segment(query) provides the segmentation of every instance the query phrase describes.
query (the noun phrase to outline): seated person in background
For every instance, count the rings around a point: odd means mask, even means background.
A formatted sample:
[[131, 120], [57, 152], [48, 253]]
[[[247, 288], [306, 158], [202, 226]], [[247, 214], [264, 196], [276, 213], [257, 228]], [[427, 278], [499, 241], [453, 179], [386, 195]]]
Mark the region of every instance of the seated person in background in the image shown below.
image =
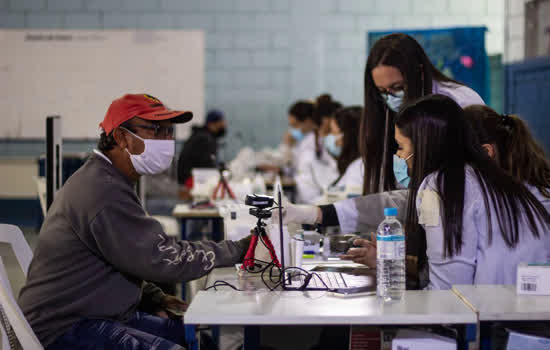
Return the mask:
[[287, 154], [286, 158], [289, 160], [291, 166], [296, 169], [301, 159], [300, 157], [304, 151], [315, 146], [313, 141], [314, 137], [314, 132], [316, 125], [313, 121], [312, 117], [313, 111], [313, 104], [309, 101], [301, 100], [294, 103], [288, 110], [288, 132], [284, 135], [281, 147], [282, 152]]
[[488, 154], [505, 171], [519, 182], [525, 184], [532, 193], [539, 199], [546, 209], [550, 211], [550, 162], [543, 148], [533, 137], [526, 124], [520, 117], [513, 115], [501, 115], [485, 105], [472, 105], [464, 109], [465, 116]]
[[397, 156], [406, 161], [411, 176], [405, 232], [420, 231], [425, 233], [427, 261], [429, 268], [429, 289], [448, 289], [455, 284], [515, 284], [518, 262], [548, 261], [550, 257], [550, 214], [525, 185], [517, 181], [493, 161], [479, 143], [460, 106], [450, 98], [442, 95], [429, 95], [406, 106], [397, 115], [395, 126], [395, 139], [398, 145]]
[[321, 134], [321, 128], [325, 128], [324, 134], [327, 132], [326, 125], [330, 125], [330, 118], [337, 109], [341, 107], [340, 103], [332, 100], [331, 96], [327, 94], [323, 94], [318, 97], [313, 106], [312, 114], [309, 121], [313, 126], [313, 131], [303, 142], [303, 146], [300, 150], [299, 157], [295, 162], [295, 177], [297, 201], [303, 203], [313, 203], [333, 181], [338, 176], [338, 172], [334, 158], [328, 153], [323, 144], [323, 138]]
[[330, 186], [342, 186], [358, 188], [360, 193], [363, 187], [363, 174], [364, 166], [359, 151], [358, 134], [362, 111], [362, 107], [358, 106], [352, 106], [339, 109], [332, 118], [326, 118], [330, 120], [329, 124], [330, 128], [329, 134], [324, 137], [324, 146], [331, 155], [336, 158], [339, 176]]
[[227, 124], [223, 112], [216, 110], [212, 110], [207, 113], [205, 124], [202, 126], [193, 126], [191, 135], [184, 143], [178, 159], [178, 182], [181, 186], [180, 191], [180, 198], [185, 199], [192, 199], [190, 192], [193, 186], [192, 168], [215, 168], [216, 164], [218, 148], [218, 139], [225, 136]]
[[169, 167], [174, 155], [175, 148], [173, 123], [188, 122], [192, 117], [192, 113], [169, 110], [157, 99], [148, 95], [129, 94], [112, 102], [100, 126], [103, 130], [94, 155], [76, 172], [67, 181], [57, 194], [41, 228], [38, 244], [30, 266], [26, 283], [20, 294], [19, 303], [24, 314], [39, 339], [46, 349], [141, 349], [145, 348], [166, 349], [183, 349], [184, 333], [183, 321], [158, 317], [138, 310], [140, 302], [148, 302], [150, 311], [177, 307], [184, 309], [185, 303], [172, 297], [167, 299], [153, 287], [143, 288], [144, 280], [163, 283], [172, 283], [188, 281], [206, 274], [216, 266], [231, 265], [241, 261], [249, 244], [250, 237], [238, 242], [226, 241], [218, 243], [209, 241], [193, 242], [181, 241], [164, 233], [160, 224], [145, 213], [136, 193], [135, 185], [140, 176], [160, 173]]
[[[323, 94], [317, 97], [314, 105], [313, 118], [318, 121], [319, 127], [318, 135], [319, 139], [321, 139], [330, 133], [331, 126], [330, 126], [332, 117], [336, 111], [342, 108], [342, 104], [340, 102], [332, 100], [332, 96], [329, 94]], [[322, 142], [318, 142], [318, 146], [322, 146]]]
[[[288, 122], [288, 130], [283, 136], [281, 143], [278, 148], [281, 155], [283, 166], [288, 166], [293, 173], [300, 162], [300, 156], [306, 149], [314, 146], [310, 139], [313, 135], [313, 132], [316, 126], [312, 119], [313, 107], [313, 103], [305, 100], [299, 100], [289, 107], [287, 116]], [[280, 165], [266, 164], [257, 164], [257, 168], [262, 171], [278, 173], [282, 170]]]

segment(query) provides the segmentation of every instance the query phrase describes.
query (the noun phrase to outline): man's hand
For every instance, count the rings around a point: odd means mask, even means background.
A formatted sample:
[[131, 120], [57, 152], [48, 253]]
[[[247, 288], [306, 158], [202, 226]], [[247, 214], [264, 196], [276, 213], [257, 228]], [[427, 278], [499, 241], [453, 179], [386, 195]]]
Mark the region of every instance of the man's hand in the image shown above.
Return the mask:
[[188, 304], [184, 301], [174, 296], [169, 295], [165, 295], [160, 305], [160, 310], [155, 315], [165, 318], [171, 318], [182, 317], [184, 312], [188, 309]]
[[364, 264], [371, 268], [376, 268], [376, 258], [377, 254], [376, 241], [371, 241], [364, 239], [357, 239], [352, 243], [358, 247], [351, 248], [343, 255], [340, 258], [344, 260], [351, 260], [356, 263]]

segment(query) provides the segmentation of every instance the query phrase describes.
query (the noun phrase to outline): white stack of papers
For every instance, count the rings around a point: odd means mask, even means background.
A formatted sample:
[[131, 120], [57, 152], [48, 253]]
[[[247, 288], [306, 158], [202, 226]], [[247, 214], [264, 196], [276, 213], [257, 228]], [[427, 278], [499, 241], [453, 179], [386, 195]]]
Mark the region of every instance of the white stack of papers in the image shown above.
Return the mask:
[[396, 335], [392, 342], [392, 350], [456, 350], [457, 347], [456, 340], [425, 331], [406, 329], [399, 329]]

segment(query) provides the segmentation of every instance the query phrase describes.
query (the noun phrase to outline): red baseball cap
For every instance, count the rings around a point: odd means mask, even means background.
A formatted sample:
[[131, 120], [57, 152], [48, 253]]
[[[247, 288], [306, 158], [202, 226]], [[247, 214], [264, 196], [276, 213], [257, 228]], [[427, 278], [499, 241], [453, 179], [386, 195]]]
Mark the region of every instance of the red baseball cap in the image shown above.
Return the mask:
[[168, 109], [159, 99], [147, 94], [127, 94], [113, 101], [107, 111], [104, 120], [98, 125], [108, 134], [114, 129], [126, 121], [135, 117], [153, 121], [158, 121], [170, 119], [172, 123], [184, 123], [190, 121], [194, 115], [189, 111], [176, 111]]

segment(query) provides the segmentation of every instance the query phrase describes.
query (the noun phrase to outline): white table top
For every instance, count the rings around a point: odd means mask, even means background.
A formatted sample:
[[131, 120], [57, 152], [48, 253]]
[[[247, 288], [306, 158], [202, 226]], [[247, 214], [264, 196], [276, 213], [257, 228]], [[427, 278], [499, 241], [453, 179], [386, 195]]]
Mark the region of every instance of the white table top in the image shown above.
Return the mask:
[[479, 321], [529, 321], [550, 320], [550, 296], [538, 296], [516, 295], [516, 286], [510, 285], [458, 285], [453, 287], [453, 291], [467, 303], [479, 314]]
[[172, 214], [173, 217], [187, 218], [216, 217], [221, 217], [217, 208], [207, 209], [197, 209], [191, 208], [190, 204], [177, 204], [174, 208]]
[[[326, 292], [272, 291], [258, 288], [263, 284], [257, 277], [240, 278], [229, 268], [213, 270], [213, 275], [209, 276], [207, 286], [212, 285], [216, 279], [222, 279], [246, 291], [235, 291], [227, 287], [220, 287], [216, 290], [200, 291], [195, 297], [185, 315], [185, 324], [240, 325], [330, 325], [368, 324], [382, 325], [447, 323], [462, 324], [477, 322], [475, 313], [451, 291], [406, 291], [403, 300], [387, 304], [380, 303], [376, 296], [351, 296], [345, 297]], [[233, 278], [229, 278], [228, 273], [232, 274]]]

